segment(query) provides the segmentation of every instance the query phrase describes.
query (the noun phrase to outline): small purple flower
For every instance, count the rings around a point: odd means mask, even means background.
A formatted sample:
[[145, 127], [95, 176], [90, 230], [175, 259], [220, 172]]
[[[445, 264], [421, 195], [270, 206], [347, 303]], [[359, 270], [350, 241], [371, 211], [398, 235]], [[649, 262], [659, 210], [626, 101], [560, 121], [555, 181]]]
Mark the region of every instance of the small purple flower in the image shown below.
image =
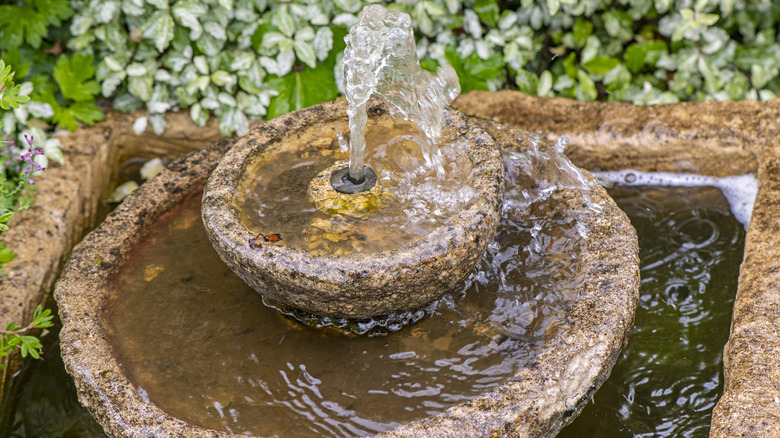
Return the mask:
[[41, 148], [35, 149], [32, 148], [34, 138], [25, 134], [23, 139], [28, 143], [27, 152], [20, 156], [21, 161], [31, 165], [24, 169], [21, 176], [27, 178], [27, 182], [31, 184], [35, 184], [34, 180], [28, 178], [33, 171], [44, 171], [47, 169], [34, 161], [34, 156], [45, 154]]

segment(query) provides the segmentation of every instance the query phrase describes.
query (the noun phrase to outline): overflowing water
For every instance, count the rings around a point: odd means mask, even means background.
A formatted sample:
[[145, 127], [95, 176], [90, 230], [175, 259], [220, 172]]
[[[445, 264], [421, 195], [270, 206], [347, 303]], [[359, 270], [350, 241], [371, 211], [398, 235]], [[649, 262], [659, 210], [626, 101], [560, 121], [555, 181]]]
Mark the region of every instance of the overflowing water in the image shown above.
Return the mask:
[[365, 147], [366, 103], [372, 95], [378, 96], [389, 108], [392, 115], [414, 122], [426, 136], [419, 146], [426, 163], [440, 173], [444, 173], [438, 143], [442, 135], [443, 119], [442, 109], [460, 93], [457, 73], [449, 66], [440, 67], [435, 75], [422, 69], [419, 64], [411, 20], [408, 14], [388, 11], [380, 5], [372, 5], [363, 9], [359, 16], [359, 22], [350, 29], [343, 58], [344, 92], [348, 102], [350, 140], [350, 178], [356, 181], [363, 181], [364, 153]]

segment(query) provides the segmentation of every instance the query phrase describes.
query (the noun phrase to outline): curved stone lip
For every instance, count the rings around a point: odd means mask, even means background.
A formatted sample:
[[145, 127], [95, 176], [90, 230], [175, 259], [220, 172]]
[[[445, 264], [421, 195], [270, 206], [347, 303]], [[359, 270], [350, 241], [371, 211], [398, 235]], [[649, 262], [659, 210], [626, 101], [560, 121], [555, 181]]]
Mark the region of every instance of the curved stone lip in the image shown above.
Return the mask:
[[[379, 436], [394, 437], [485, 437], [497, 432], [513, 436], [551, 436], [572, 420], [607, 377], [630, 333], [638, 300], [639, 280], [638, 249], [636, 234], [625, 215], [606, 194], [603, 188], [594, 186], [588, 195], [605, 207], [600, 213], [589, 212], [591, 225], [580, 267], [582, 273], [595, 280], [581, 284], [578, 299], [545, 344], [505, 383], [468, 402], [449, 408], [444, 414], [405, 424]], [[104, 315], [114, 280], [146, 228], [173, 209], [185, 198], [199, 192], [211, 171], [232, 143], [224, 141], [182, 157], [129, 196], [102, 224], [75, 247], [57, 284], [55, 294], [63, 327], [60, 335], [62, 357], [68, 373], [73, 377], [80, 402], [84, 404], [110, 437], [230, 437], [229, 433], [195, 426], [165, 412], [146, 397], [145, 392], [128, 379], [113, 354], [108, 340], [109, 324]], [[575, 196], [565, 190], [560, 193], [560, 202], [571, 201]], [[509, 150], [519, 145], [501, 144]]]
[[[492, 240], [499, 221], [504, 189], [504, 169], [497, 143], [491, 135], [470, 123], [466, 116], [451, 107], [445, 111], [445, 120], [449, 128], [472, 145], [467, 152], [475, 168], [471, 185], [477, 193], [476, 200], [450, 220], [450, 224], [438, 228], [422, 239], [396, 249], [366, 254], [352, 254], [345, 256], [313, 255], [302, 249], [275, 245], [249, 246], [248, 241], [255, 235], [243, 225], [238, 207], [239, 188], [248, 168], [265, 154], [284, 148], [283, 139], [317, 123], [347, 120], [345, 100], [318, 105], [281, 116], [259, 127], [236, 142], [213, 172], [204, 190], [202, 216], [210, 240], [224, 262], [242, 279], [261, 294], [305, 311], [322, 316], [345, 318], [361, 318], [420, 308], [449, 291], [463, 279], [479, 261], [487, 246]], [[368, 106], [369, 117], [387, 114], [387, 108], [375, 99]]]

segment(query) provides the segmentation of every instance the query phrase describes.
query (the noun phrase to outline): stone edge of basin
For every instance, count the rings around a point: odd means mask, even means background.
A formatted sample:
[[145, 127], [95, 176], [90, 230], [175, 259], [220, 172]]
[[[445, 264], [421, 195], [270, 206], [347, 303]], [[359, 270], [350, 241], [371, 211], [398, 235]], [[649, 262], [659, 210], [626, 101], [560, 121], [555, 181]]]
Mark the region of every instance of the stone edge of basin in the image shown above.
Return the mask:
[[[606, 194], [603, 188], [594, 185], [589, 195], [593, 198], [606, 200], [604, 212], [589, 214], [593, 226], [586, 243], [582, 269], [599, 280], [583, 284], [572, 311], [550, 338], [548, 348], [541, 351], [508, 382], [466, 403], [450, 408], [443, 414], [403, 425], [383, 436], [431, 437], [436, 436], [488, 436], [494, 433], [511, 436], [550, 436], [571, 421], [607, 377], [630, 332], [638, 299], [639, 275], [636, 234], [625, 215]], [[74, 378], [79, 399], [111, 437], [228, 437], [228, 433], [198, 427], [171, 416], [143, 397], [125, 375], [111, 353], [106, 322], [103, 316], [112, 281], [137, 239], [143, 236], [145, 228], [187, 196], [197, 192], [231, 143], [224, 141], [185, 156], [131, 195], [104, 222], [75, 248], [55, 291], [63, 324], [60, 336], [62, 357], [67, 370]], [[565, 189], [557, 194], [562, 202], [576, 202], [580, 198]], [[501, 144], [509, 150], [516, 145]]]
[[[469, 145], [468, 154], [474, 166], [474, 177], [470, 184], [477, 194], [477, 200], [451, 219], [447, 225], [439, 227], [423, 239], [397, 249], [367, 254], [353, 254], [345, 256], [315, 256], [301, 249], [279, 245], [268, 244], [258, 247], [247, 244], [254, 235], [242, 222], [238, 206], [239, 190], [247, 170], [264, 155], [285, 148], [284, 139], [293, 137], [297, 131], [319, 123], [343, 119], [346, 127], [346, 101], [342, 100], [314, 106], [278, 117], [236, 141], [210, 176], [203, 195], [202, 215], [208, 237], [222, 260], [252, 288], [273, 299], [314, 314], [340, 318], [361, 318], [420, 308], [449, 291], [469, 274], [493, 239], [500, 219], [504, 185], [504, 169], [497, 143], [493, 137], [473, 124], [459, 111], [452, 109], [445, 110], [445, 124]], [[380, 101], [369, 101], [368, 112], [369, 118], [387, 114], [387, 109]]]

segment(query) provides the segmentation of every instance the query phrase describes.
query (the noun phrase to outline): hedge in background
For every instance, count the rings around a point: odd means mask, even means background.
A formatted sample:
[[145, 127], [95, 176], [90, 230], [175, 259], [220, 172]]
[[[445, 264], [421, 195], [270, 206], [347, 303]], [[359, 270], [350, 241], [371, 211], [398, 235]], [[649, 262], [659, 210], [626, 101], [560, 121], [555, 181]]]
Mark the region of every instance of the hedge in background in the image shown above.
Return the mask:
[[[249, 119], [270, 117], [338, 97], [341, 79], [340, 62], [344, 36], [364, 5], [378, 1], [342, 0], [304, 0], [285, 2], [256, 0], [23, 0], [0, 6], [0, 57], [17, 70], [17, 79], [33, 82], [31, 101], [3, 120], [3, 130], [10, 136], [21, 136], [20, 127], [26, 123], [45, 129], [46, 123], [73, 130], [82, 122], [90, 125], [104, 116], [95, 106], [97, 98], [109, 98], [115, 110], [130, 111], [144, 108], [147, 115], [136, 120], [135, 129], [140, 132], [150, 124], [156, 133], [165, 130], [165, 112], [187, 110], [198, 125], [205, 124], [211, 115], [218, 116], [222, 135], [246, 134]], [[778, 65], [780, 50], [775, 29], [780, 21], [780, 2], [745, 0], [479, 0], [404, 0], [387, 6], [411, 14], [418, 37], [418, 51], [425, 69], [447, 62], [457, 69], [464, 93], [474, 89], [517, 89], [530, 94], [645, 104], [707, 99], [770, 99], [780, 88]]]

